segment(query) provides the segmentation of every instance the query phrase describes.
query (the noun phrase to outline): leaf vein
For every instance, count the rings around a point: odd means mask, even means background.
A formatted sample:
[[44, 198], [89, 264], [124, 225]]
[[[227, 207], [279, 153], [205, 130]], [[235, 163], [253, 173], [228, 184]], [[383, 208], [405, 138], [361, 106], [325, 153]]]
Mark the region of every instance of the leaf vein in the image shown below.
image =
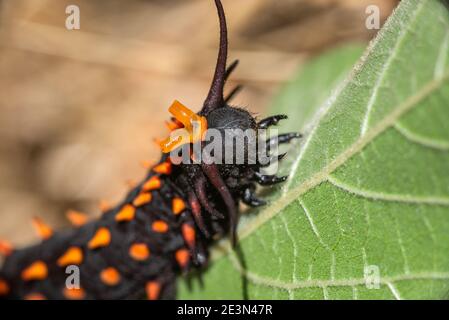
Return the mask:
[[438, 140], [423, 136], [413, 132], [398, 122], [394, 126], [395, 129], [408, 140], [413, 143], [429, 148], [435, 149], [443, 151], [449, 151], [449, 141]]
[[447, 61], [447, 53], [449, 46], [449, 32], [447, 32], [445, 37], [440, 47], [439, 53], [435, 67], [434, 75], [435, 79], [441, 77], [444, 73], [445, 68]]
[[298, 200], [299, 203], [303, 209], [306, 217], [307, 219], [308, 220], [313, 232], [319, 241], [322, 245], [324, 247], [329, 250], [330, 250], [330, 247], [325, 243], [321, 237], [317, 228], [307, 208], [302, 200]]
[[[294, 282], [287, 282], [266, 277], [261, 276], [247, 270], [243, 269], [235, 255], [233, 253], [230, 257], [233, 265], [239, 273], [255, 284], [272, 287], [285, 290], [291, 290], [309, 288], [346, 287], [352, 287], [365, 285], [367, 280], [363, 277], [359, 278], [337, 279], [332, 280], [320, 279], [305, 280]], [[400, 282], [422, 280], [449, 281], [449, 272], [429, 272], [423, 271], [413, 273], [396, 275], [383, 277], [380, 277], [379, 284], [384, 285], [392, 284]]]
[[347, 192], [367, 199], [379, 201], [398, 202], [412, 204], [422, 204], [442, 206], [449, 206], [449, 198], [443, 197], [416, 196], [414, 196], [404, 194], [391, 194], [380, 192], [366, 190], [349, 185], [339, 180], [333, 175], [329, 175], [327, 181], [336, 187], [342, 190]]

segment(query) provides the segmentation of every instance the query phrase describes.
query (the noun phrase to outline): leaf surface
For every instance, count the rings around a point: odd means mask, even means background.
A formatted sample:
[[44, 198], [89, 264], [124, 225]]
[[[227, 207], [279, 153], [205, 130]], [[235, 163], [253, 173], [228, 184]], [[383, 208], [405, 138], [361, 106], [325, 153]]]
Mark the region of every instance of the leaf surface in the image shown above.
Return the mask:
[[[306, 130], [307, 137], [290, 152], [293, 161], [285, 163], [291, 177], [281, 189], [272, 193], [270, 204], [243, 222], [239, 228], [240, 254], [230, 250], [228, 242], [222, 242], [214, 250], [211, 266], [202, 277], [202, 283], [194, 279], [188, 287], [184, 282], [180, 287], [180, 298], [201, 299], [408, 299], [445, 298], [449, 289], [449, 12], [439, 0], [403, 0], [345, 80], [340, 81], [357, 51], [335, 59], [336, 53], [323, 57], [302, 71], [277, 100], [270, 113], [287, 113], [291, 117], [282, 130]], [[323, 94], [328, 95], [331, 85], [336, 87], [323, 104]], [[320, 89], [320, 77], [329, 70]]]

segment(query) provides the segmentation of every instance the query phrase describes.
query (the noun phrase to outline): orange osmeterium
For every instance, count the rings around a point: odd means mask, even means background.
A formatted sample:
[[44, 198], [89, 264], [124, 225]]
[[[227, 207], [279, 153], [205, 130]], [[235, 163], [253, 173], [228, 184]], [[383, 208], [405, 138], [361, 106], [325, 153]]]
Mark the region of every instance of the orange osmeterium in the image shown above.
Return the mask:
[[24, 281], [41, 280], [47, 278], [48, 274], [48, 269], [46, 264], [42, 261], [36, 261], [22, 271], [21, 276]]
[[120, 281], [121, 280], [121, 276], [117, 269], [112, 267], [109, 267], [101, 271], [100, 276], [101, 279], [103, 283], [109, 286], [113, 286], [117, 285]]
[[105, 227], [100, 227], [97, 231], [90, 241], [89, 240], [88, 247], [90, 249], [95, 249], [107, 246], [110, 244], [111, 240], [111, 235], [109, 230]]
[[150, 255], [150, 251], [147, 245], [143, 243], [135, 243], [137, 244], [133, 244], [129, 249], [129, 254], [134, 260], [139, 261], [143, 261], [147, 259]]
[[182, 198], [175, 197], [172, 201], [172, 210], [175, 215], [177, 215], [183, 212], [185, 209], [186, 208], [184, 200], [180, 199]]
[[184, 127], [173, 131], [170, 137], [160, 143], [161, 148], [164, 153], [168, 153], [182, 145], [188, 143], [195, 143], [202, 140], [207, 130], [207, 121], [205, 117], [198, 115], [176, 100], [175, 100], [169, 108], [169, 112], [180, 122], [184, 125]]
[[168, 224], [164, 221], [160, 220], [157, 220], [152, 223], [152, 230], [158, 233], [163, 233], [167, 232], [169, 228]]
[[152, 195], [153, 194], [144, 192], [144, 193], [139, 194], [133, 201], [133, 205], [136, 207], [138, 207], [142, 206], [151, 202], [152, 198]]
[[120, 210], [115, 217], [115, 220], [119, 222], [122, 222], [134, 220], [136, 208], [129, 204], [128, 204], [124, 206]]
[[174, 131], [174, 130], [182, 128], [183, 126], [180, 122], [174, 121], [165, 121], [165, 123], [166, 127], [170, 130], [168, 131]]
[[37, 233], [43, 240], [47, 240], [48, 239], [53, 235], [53, 231], [51, 227], [49, 227], [45, 222], [44, 224], [43, 220], [38, 217], [34, 217], [32, 221]]
[[5, 296], [9, 293], [10, 289], [9, 285], [8, 284], [5, 280], [1, 279], [0, 280], [0, 296]]
[[80, 300], [84, 299], [86, 294], [83, 288], [75, 288], [71, 289], [67, 288], [64, 288], [63, 293], [66, 298], [70, 300]]
[[154, 176], [147, 180], [142, 187], [143, 191], [150, 191], [158, 189], [161, 187], [161, 181], [159, 177], [158, 176]]
[[182, 234], [184, 239], [189, 247], [189, 248], [193, 248], [195, 244], [196, 233], [194, 227], [186, 223], [185, 222], [182, 226]]
[[148, 300], [156, 300], [159, 298], [161, 287], [158, 281], [151, 281], [146, 284], [146, 292]]
[[177, 100], [175, 100], [169, 108], [168, 110], [174, 117], [177, 120], [184, 125], [184, 127], [190, 131], [193, 129], [194, 123], [196, 121], [201, 121], [202, 117], [198, 115]]
[[73, 210], [69, 210], [68, 212], [67, 210], [66, 216], [69, 221], [72, 225], [76, 227], [80, 227], [84, 225], [88, 222], [88, 216], [84, 213], [77, 211]]
[[182, 269], [186, 268], [187, 265], [190, 259], [190, 254], [188, 250], [186, 249], [179, 249], [175, 254], [175, 258], [177, 262]]
[[83, 259], [83, 251], [78, 247], [70, 247], [57, 261], [57, 265], [61, 267], [64, 267], [70, 265], [78, 265], [82, 263]]

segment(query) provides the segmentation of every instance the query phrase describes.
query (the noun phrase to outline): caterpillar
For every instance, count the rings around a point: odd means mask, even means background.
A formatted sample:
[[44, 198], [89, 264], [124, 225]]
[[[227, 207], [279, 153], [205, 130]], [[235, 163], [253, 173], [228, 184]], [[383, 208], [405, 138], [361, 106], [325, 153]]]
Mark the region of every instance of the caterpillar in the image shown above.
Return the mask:
[[[203, 160], [192, 163], [174, 163], [173, 151], [187, 148], [192, 159], [195, 155], [191, 149], [196, 145], [205, 146], [204, 132], [216, 128], [221, 135], [228, 129], [253, 130], [257, 133], [277, 124], [286, 115], [276, 115], [258, 121], [245, 109], [232, 106], [228, 103], [241, 88], [237, 87], [225, 97], [223, 93], [226, 80], [237, 66], [238, 60], [227, 67], [228, 42], [226, 18], [221, 0], [214, 0], [218, 12], [220, 31], [219, 51], [213, 79], [209, 92], [201, 110], [196, 114], [176, 100], [169, 110], [173, 116], [168, 124], [172, 131], [169, 138], [161, 142], [162, 155], [160, 161], [150, 169], [143, 181], [134, 187], [116, 207], [106, 210], [98, 220], [90, 221], [82, 213], [72, 212], [68, 217], [74, 226], [71, 230], [56, 232], [38, 218], [34, 222], [42, 239], [40, 243], [21, 249], [16, 249], [6, 241], [0, 241], [0, 252], [5, 258], [0, 274], [0, 297], [8, 299], [67, 299], [71, 300], [88, 299], [176, 299], [176, 276], [205, 268], [208, 262], [210, 246], [217, 240], [229, 236], [234, 245], [237, 241], [236, 229], [239, 213], [238, 206], [240, 202], [255, 207], [267, 204], [264, 200], [257, 198], [255, 193], [257, 185], [268, 186], [283, 182], [287, 178], [262, 174], [260, 169], [265, 166], [257, 159], [253, 164], [247, 161], [242, 164], [221, 164]], [[301, 135], [296, 133], [288, 133], [265, 139], [267, 153], [274, 143], [287, 143]], [[69, 287], [66, 283], [67, 276], [66, 269], [72, 265], [79, 269], [79, 286]], [[200, 123], [199, 131], [192, 127], [194, 123]], [[277, 162], [285, 155], [276, 155]]]

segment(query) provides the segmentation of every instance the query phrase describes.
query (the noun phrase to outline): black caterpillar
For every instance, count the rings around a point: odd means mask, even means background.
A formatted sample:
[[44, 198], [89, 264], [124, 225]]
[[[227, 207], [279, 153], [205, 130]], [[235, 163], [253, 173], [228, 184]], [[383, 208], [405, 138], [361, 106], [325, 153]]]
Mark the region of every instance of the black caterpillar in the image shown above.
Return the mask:
[[[43, 239], [41, 243], [23, 249], [15, 250], [6, 242], [0, 242], [0, 250], [6, 258], [0, 273], [0, 297], [10, 299], [139, 299], [145, 297], [149, 299], [172, 299], [176, 297], [175, 287], [176, 275], [207, 266], [210, 246], [213, 242], [230, 234], [232, 241], [236, 243], [236, 228], [238, 221], [238, 205], [239, 201], [251, 206], [260, 206], [266, 203], [255, 196], [256, 183], [265, 186], [280, 183], [287, 178], [260, 174], [261, 163], [235, 165], [223, 164], [174, 164], [167, 151], [173, 150], [168, 140], [165, 144], [166, 149], [159, 163], [151, 168], [143, 182], [136, 186], [117, 207], [106, 211], [99, 220], [88, 222], [80, 213], [72, 213], [69, 218], [77, 226], [69, 231], [55, 233], [41, 221], [35, 221]], [[169, 125], [175, 130], [193, 120], [203, 121], [208, 128], [261, 130], [276, 124], [287, 116], [280, 115], [267, 118], [259, 122], [246, 110], [228, 105], [229, 101], [241, 87], [236, 88], [225, 98], [223, 94], [225, 82], [237, 65], [238, 60], [226, 69], [228, 44], [225, 14], [220, 0], [215, 0], [220, 22], [220, 47], [215, 73], [209, 93], [200, 112], [195, 114], [177, 102], [170, 108], [175, 117]], [[66, 268], [71, 265], [78, 266], [80, 273], [80, 287], [70, 287], [66, 286]], [[292, 132], [266, 140], [268, 150], [273, 142], [286, 143], [300, 135]], [[187, 145], [191, 147], [195, 141], [191, 140]]]

